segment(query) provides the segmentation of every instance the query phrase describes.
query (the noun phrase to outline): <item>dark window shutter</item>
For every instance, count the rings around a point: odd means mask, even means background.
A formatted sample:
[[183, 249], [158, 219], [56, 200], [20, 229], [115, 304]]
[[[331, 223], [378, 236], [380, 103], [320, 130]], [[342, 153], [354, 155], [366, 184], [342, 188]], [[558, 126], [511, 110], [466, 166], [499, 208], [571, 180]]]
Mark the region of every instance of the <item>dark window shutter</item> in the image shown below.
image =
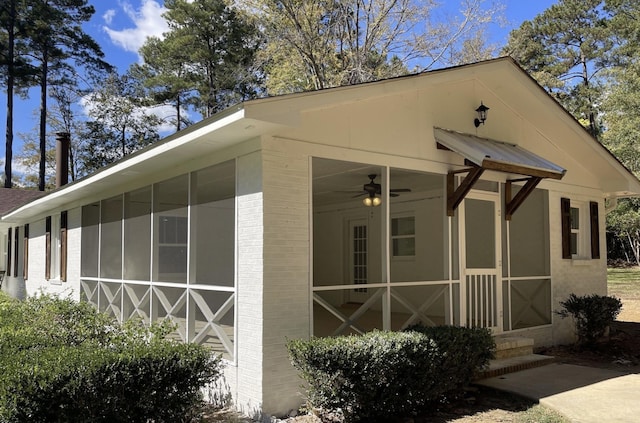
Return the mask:
[[60, 235], [60, 281], [67, 281], [67, 211], [63, 211], [61, 214]]
[[15, 227], [14, 236], [14, 273], [14, 277], [18, 277], [19, 251], [19, 227]]
[[28, 262], [29, 240], [29, 224], [25, 224], [24, 228], [23, 247], [23, 276], [25, 280], [28, 279]]
[[51, 218], [49, 215], [46, 219], [45, 242], [45, 279], [48, 280], [51, 278]]
[[562, 259], [571, 259], [571, 201], [567, 198], [561, 198], [561, 207], [562, 251]]
[[597, 202], [590, 202], [590, 220], [591, 242], [591, 255], [592, 259], [599, 259], [600, 257], [599, 225], [598, 204]]
[[6, 275], [9, 276], [11, 275], [12, 257], [12, 228], [8, 228], [7, 245], [7, 262]]

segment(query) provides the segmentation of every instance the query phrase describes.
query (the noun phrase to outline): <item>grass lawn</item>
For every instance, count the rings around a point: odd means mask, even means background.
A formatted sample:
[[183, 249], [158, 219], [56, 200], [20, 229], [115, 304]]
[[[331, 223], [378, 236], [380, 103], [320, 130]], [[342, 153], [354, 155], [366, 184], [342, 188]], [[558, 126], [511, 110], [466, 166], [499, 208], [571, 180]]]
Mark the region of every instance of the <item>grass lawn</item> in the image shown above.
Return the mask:
[[640, 322], [640, 267], [631, 267], [629, 268], [609, 268], [607, 272], [608, 278], [608, 295], [614, 296], [620, 298], [623, 303], [623, 309], [617, 320], [626, 321]]

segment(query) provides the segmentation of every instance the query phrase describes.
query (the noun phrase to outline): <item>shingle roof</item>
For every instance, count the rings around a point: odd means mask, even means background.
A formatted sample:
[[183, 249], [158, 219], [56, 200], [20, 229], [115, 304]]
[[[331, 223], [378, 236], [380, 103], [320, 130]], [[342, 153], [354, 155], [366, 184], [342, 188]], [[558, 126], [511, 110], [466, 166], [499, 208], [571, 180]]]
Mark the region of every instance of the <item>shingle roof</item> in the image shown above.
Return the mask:
[[0, 216], [4, 215], [10, 211], [29, 202], [34, 199], [43, 196], [45, 192], [34, 190], [28, 190], [12, 188], [0, 188]]

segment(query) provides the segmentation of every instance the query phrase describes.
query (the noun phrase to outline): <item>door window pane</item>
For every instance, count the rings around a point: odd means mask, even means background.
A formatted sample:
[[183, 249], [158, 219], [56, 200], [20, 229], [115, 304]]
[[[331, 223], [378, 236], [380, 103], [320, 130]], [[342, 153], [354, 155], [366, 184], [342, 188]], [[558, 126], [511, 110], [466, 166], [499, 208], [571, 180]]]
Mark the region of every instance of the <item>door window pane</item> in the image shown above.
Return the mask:
[[465, 224], [466, 246], [466, 268], [496, 268], [495, 255], [495, 210], [493, 202], [467, 198], [464, 203], [465, 205]]

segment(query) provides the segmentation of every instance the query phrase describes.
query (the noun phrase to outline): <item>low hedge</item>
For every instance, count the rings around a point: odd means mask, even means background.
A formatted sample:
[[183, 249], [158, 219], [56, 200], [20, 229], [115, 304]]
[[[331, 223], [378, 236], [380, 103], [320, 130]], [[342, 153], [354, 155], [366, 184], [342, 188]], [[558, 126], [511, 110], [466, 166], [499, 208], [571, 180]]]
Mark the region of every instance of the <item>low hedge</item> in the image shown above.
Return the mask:
[[307, 390], [308, 406], [324, 413], [341, 414], [346, 422], [370, 421], [383, 421], [401, 416], [409, 416], [424, 411], [445, 397], [459, 395], [462, 387], [470, 382], [475, 370], [487, 364], [492, 355], [495, 344], [488, 330], [446, 327], [430, 328], [415, 326], [404, 332], [373, 331], [359, 336], [348, 336], [289, 341], [287, 345], [292, 363], [308, 386]]
[[112, 422], [149, 421], [160, 422], [189, 421], [202, 399], [200, 389], [215, 380], [221, 374], [220, 359], [202, 346], [178, 343], [165, 337], [173, 329], [167, 324], [146, 327], [139, 322], [131, 322], [121, 325], [111, 318], [85, 303], [79, 303], [66, 299], [44, 296], [23, 301], [0, 302], [0, 422]]

